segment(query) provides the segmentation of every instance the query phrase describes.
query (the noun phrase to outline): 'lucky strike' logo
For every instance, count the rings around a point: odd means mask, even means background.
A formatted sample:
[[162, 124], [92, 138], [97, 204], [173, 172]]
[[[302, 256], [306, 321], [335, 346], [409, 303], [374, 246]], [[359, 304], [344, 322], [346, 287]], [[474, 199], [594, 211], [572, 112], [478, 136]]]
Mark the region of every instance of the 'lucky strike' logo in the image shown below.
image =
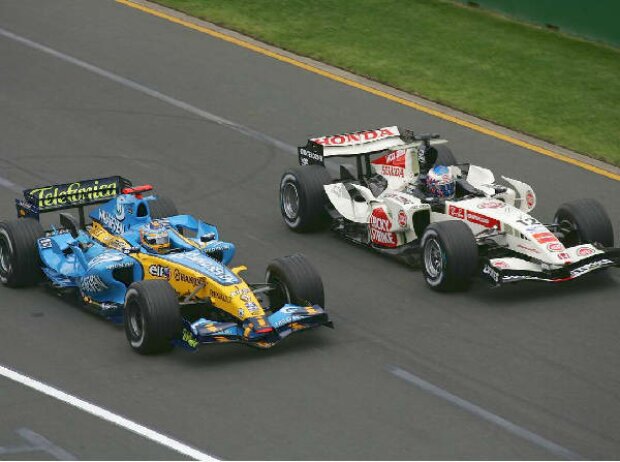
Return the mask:
[[389, 231], [391, 227], [391, 222], [384, 209], [382, 208], [375, 208], [372, 213], [369, 219], [369, 228], [371, 241], [376, 244], [386, 247], [397, 247], [397, 238], [395, 233]]
[[376, 141], [394, 136], [398, 136], [399, 134], [397, 127], [384, 127], [384, 128], [353, 133], [343, 134], [310, 139], [314, 142], [326, 146], [345, 146], [364, 143], [374, 141]]
[[563, 244], [562, 244], [558, 241], [559, 242], [554, 242], [547, 245], [547, 249], [552, 252], [561, 252], [565, 250], [565, 248]]

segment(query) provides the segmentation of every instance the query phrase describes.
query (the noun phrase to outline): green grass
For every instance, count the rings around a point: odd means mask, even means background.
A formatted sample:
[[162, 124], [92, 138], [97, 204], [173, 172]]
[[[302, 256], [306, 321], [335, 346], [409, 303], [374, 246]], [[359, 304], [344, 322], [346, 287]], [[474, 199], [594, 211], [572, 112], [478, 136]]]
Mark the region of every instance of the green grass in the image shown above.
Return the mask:
[[156, 0], [160, 3], [246, 34], [288, 50], [346, 69], [357, 74], [430, 99], [511, 128], [615, 164], [620, 166], [620, 50], [565, 36], [554, 32], [507, 20], [497, 15], [438, 0]]

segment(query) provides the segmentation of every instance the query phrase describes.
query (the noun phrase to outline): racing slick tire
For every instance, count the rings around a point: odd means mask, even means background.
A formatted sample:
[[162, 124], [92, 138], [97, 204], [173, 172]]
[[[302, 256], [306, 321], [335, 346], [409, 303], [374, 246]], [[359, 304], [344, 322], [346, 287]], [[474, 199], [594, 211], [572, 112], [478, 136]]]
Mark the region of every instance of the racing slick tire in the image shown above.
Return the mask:
[[564, 236], [560, 240], [567, 247], [588, 243], [597, 243], [607, 247], [613, 247], [614, 243], [614, 236], [612, 223], [607, 213], [601, 204], [597, 201], [593, 199], [580, 199], [562, 204], [558, 209], [554, 218], [554, 223], [560, 224], [560, 229]]
[[126, 336], [132, 348], [142, 354], [155, 354], [170, 351], [173, 347], [172, 340], [179, 335], [181, 328], [180, 308], [176, 292], [166, 280], [144, 280], [130, 284], [125, 297], [124, 322]]
[[157, 195], [157, 199], [148, 202], [149, 206], [151, 219], [157, 219], [166, 218], [178, 215], [178, 211], [176, 205], [169, 197]]
[[270, 309], [274, 312], [281, 308], [285, 303], [291, 303], [302, 306], [309, 304], [314, 305], [318, 305], [324, 308], [324, 290], [322, 280], [318, 272], [306, 258], [301, 254], [293, 254], [293, 255], [276, 258], [268, 265], [266, 272], [266, 281], [271, 284], [275, 285], [276, 289], [271, 291], [269, 295], [270, 299]]
[[326, 168], [320, 165], [309, 165], [288, 170], [282, 176], [280, 184], [280, 206], [282, 217], [289, 228], [298, 232], [305, 232], [320, 229], [327, 223], [329, 218], [325, 209], [328, 199], [323, 186], [331, 182], [331, 178]]
[[437, 151], [437, 157], [434, 165], [442, 165], [447, 166], [456, 165], [457, 161], [454, 155], [449, 147], [445, 145], [436, 145], [432, 147]]
[[41, 264], [37, 244], [37, 240], [45, 235], [43, 228], [38, 221], [30, 218], [24, 218], [16, 220], [0, 222], [0, 283], [13, 288], [30, 286], [35, 284], [41, 280]]
[[422, 269], [426, 282], [431, 289], [444, 292], [450, 292], [464, 290], [468, 288], [478, 266], [478, 247], [473, 233], [465, 223], [459, 221], [451, 220], [434, 223], [427, 227], [422, 237], [421, 249], [422, 257]]

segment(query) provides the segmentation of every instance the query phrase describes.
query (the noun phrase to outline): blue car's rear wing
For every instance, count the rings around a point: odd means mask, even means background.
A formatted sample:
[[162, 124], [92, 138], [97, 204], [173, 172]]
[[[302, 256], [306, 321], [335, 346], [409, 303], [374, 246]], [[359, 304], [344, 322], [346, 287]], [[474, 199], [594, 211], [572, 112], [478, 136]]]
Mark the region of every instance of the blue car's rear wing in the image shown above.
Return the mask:
[[81, 226], [84, 221], [84, 206], [97, 204], [105, 202], [122, 193], [123, 188], [131, 187], [131, 181], [119, 176], [77, 181], [70, 183], [39, 187], [23, 190], [24, 199], [16, 199], [16, 206], [18, 217], [30, 217], [38, 220], [39, 214], [49, 212], [73, 208], [79, 208]]

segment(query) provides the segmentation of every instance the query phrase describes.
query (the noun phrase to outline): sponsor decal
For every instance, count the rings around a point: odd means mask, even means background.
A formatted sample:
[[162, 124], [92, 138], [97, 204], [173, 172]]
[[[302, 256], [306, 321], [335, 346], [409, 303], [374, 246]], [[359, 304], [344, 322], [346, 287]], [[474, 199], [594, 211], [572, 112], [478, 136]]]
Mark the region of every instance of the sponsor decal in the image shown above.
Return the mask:
[[[393, 151], [372, 161], [372, 165], [382, 166], [382, 171], [386, 174], [394, 176], [404, 176], [404, 169], [406, 165], [406, 150], [402, 149], [400, 150]], [[391, 171], [396, 173], [388, 173]], [[391, 169], [386, 168], [391, 166]]]
[[249, 293], [250, 293], [250, 289], [248, 287], [244, 287], [244, 288], [234, 290], [230, 295], [231, 297], [244, 296]]
[[196, 266], [201, 271], [218, 282], [224, 284], [231, 284], [238, 283], [239, 279], [229, 270], [222, 264], [214, 260], [203, 254], [198, 250], [176, 254], [171, 254], [168, 258], [173, 261], [186, 265], [190, 264]]
[[39, 244], [40, 248], [44, 249], [53, 247], [52, 246], [52, 242], [51, 239], [47, 238], [41, 238], [43, 239], [39, 239]]
[[83, 292], [87, 292], [92, 293], [102, 292], [108, 289], [108, 287], [99, 276], [95, 275], [90, 275], [83, 278], [80, 284], [80, 287]]
[[149, 274], [154, 277], [159, 278], [164, 278], [168, 280], [170, 277], [170, 272], [169, 268], [164, 266], [158, 265], [151, 265], [148, 270]]
[[448, 215], [461, 219], [465, 219], [465, 210], [462, 208], [453, 205], [449, 205]]
[[491, 265], [487, 264], [486, 264], [483, 269], [483, 274], [485, 274], [489, 276], [495, 283], [498, 283], [500, 279], [500, 275], [499, 274]]
[[548, 232], [544, 232], [532, 234], [532, 238], [541, 244], [559, 242], [559, 241], [556, 236], [552, 233], [547, 231]]
[[387, 193], [382, 196], [385, 198], [390, 198], [402, 204], [407, 205], [411, 205], [416, 203], [407, 197], [399, 195], [394, 193]]
[[122, 261], [124, 257], [115, 253], [113, 250], [112, 252], [104, 252], [95, 257], [89, 262], [88, 267], [89, 269], [100, 264], [105, 263], [105, 264], [118, 262]]
[[561, 242], [557, 241], [559, 242], [554, 242], [547, 245], [547, 249], [552, 252], [561, 252], [565, 250], [565, 249], [564, 245]]
[[231, 303], [232, 299], [231, 297], [223, 294], [219, 292], [212, 289], [211, 289], [210, 293], [210, 297], [213, 298], [217, 299], [225, 303]]
[[123, 205], [124, 200], [120, 197], [116, 200], [115, 212], [115, 216], [116, 220], [120, 221], [124, 221], [125, 217], [125, 211]]
[[404, 168], [399, 167], [395, 166], [385, 165], [381, 165], [381, 174], [383, 175], [400, 177], [404, 177]]
[[483, 202], [477, 205], [477, 208], [482, 209], [496, 209], [505, 207], [504, 203], [500, 201], [489, 201], [487, 202]]
[[175, 281], [190, 284], [194, 286], [198, 286], [206, 283], [205, 278], [199, 277], [190, 276], [183, 273], [176, 268], [173, 273]]
[[526, 194], [526, 202], [528, 206], [530, 209], [534, 207], [535, 203], [535, 197], [533, 191], [529, 190], [528, 190]]
[[108, 178], [106, 179], [85, 181], [39, 188], [35, 188], [24, 191], [26, 198], [29, 196], [33, 199], [40, 210], [52, 209], [58, 207], [63, 207], [95, 201], [104, 200], [115, 196], [119, 186], [117, 178]]
[[251, 302], [247, 302], [246, 304], [245, 302], [245, 306], [250, 312], [251, 313], [255, 313], [260, 308], [255, 303]]
[[532, 233], [543, 232], [547, 231], [547, 229], [544, 225], [540, 224], [537, 225], [526, 227], [525, 231], [528, 233]]
[[101, 223], [112, 232], [116, 234], [121, 234], [125, 232], [125, 228], [123, 223], [114, 216], [102, 209], [99, 209], [99, 214], [98, 218]]
[[501, 229], [501, 224], [499, 220], [471, 211], [453, 205], [449, 205], [448, 212], [449, 215], [457, 218], [462, 219], [481, 226], [488, 228], [494, 228]]
[[369, 228], [371, 241], [376, 244], [386, 247], [397, 247], [397, 238], [395, 233], [389, 231], [391, 227], [391, 222], [384, 209], [380, 207], [373, 209], [369, 219]]
[[245, 314], [245, 313], [243, 308], [239, 308], [238, 311], [238, 316], [239, 318], [243, 318]]
[[570, 263], [570, 257], [568, 253], [564, 252], [558, 254], [558, 258], [562, 260], [565, 260], [565, 263]]
[[500, 269], [505, 269], [509, 268], [509, 264], [506, 262], [502, 260], [498, 260], [493, 262], [493, 266]]
[[190, 347], [195, 348], [198, 346], [198, 342], [195, 338], [193, 334], [186, 328], [184, 328], [182, 334], [182, 340], [187, 343]]
[[398, 214], [398, 221], [399, 225], [403, 228], [406, 228], [407, 226], [407, 215], [404, 210], [400, 210]]
[[299, 148], [299, 152], [301, 156], [306, 157], [306, 158], [321, 162], [322, 164], [323, 160], [323, 156], [317, 153], [311, 151], [304, 148]]
[[131, 262], [121, 262], [123, 263], [114, 264], [106, 266], [107, 271], [108, 270], [123, 269], [133, 267], [133, 263]]
[[577, 249], [577, 255], [582, 257], [587, 256], [594, 254], [595, 251], [592, 248], [588, 247], [579, 247], [581, 248]]
[[396, 127], [386, 127], [380, 129], [344, 134], [329, 136], [311, 139], [314, 142], [326, 146], [347, 146], [369, 142], [376, 141], [390, 137], [400, 135]]
[[614, 263], [608, 259], [603, 259], [595, 261], [574, 269], [570, 273], [572, 277], [578, 277], [584, 274], [605, 266], [611, 265]]
[[297, 313], [301, 311], [298, 307], [290, 305], [289, 306], [285, 306], [280, 310], [278, 311], [281, 313], [290, 314]]
[[424, 143], [422, 143], [418, 148], [417, 152], [418, 160], [421, 165], [425, 165], [426, 163], [426, 147]]
[[540, 253], [540, 251], [534, 248], [521, 244], [517, 244], [517, 247], [525, 250], [531, 252], [536, 253]]

